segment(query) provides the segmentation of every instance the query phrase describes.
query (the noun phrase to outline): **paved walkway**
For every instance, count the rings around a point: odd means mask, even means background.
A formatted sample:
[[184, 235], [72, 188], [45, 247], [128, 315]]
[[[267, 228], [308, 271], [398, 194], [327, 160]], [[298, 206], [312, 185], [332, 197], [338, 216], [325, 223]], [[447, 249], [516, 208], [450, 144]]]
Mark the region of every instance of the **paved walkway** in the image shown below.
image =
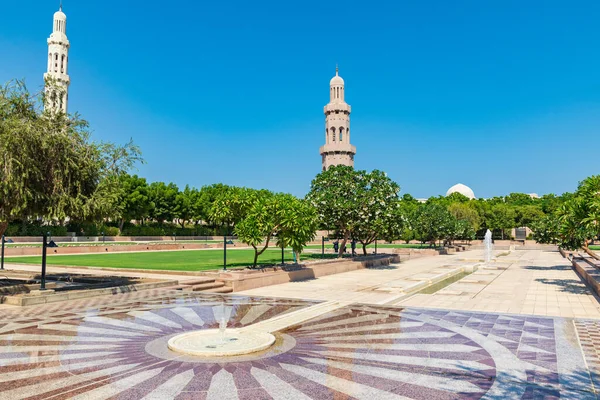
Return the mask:
[[482, 268], [470, 276], [447, 287], [432, 295], [416, 295], [405, 301], [398, 303], [404, 306], [412, 306], [522, 314], [587, 318], [600, 318], [600, 304], [597, 298], [573, 270], [569, 262], [560, 256], [558, 252], [533, 250], [531, 251], [513, 251], [508, 256], [499, 257], [493, 268]]
[[438, 256], [410, 260], [382, 269], [361, 270], [328, 276], [308, 281], [288, 283], [245, 291], [239, 293], [256, 296], [271, 296], [302, 299], [355, 301], [362, 303], [410, 306], [535, 315], [589, 318], [600, 319], [600, 303], [572, 269], [568, 261], [562, 258], [558, 252], [531, 250], [527, 251], [513, 251], [508, 255], [503, 252], [496, 252], [498, 261], [491, 267], [482, 267], [475, 273], [433, 294], [419, 294], [407, 299], [402, 299], [400, 294], [405, 287], [435, 274], [465, 265], [474, 265], [482, 256], [481, 251], [471, 251], [448, 256]]

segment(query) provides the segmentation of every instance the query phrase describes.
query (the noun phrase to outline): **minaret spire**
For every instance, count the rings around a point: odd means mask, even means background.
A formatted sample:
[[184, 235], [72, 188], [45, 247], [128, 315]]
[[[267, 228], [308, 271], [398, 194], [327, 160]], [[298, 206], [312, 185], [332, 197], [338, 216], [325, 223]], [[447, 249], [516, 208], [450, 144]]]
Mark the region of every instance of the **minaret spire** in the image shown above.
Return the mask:
[[336, 75], [330, 80], [330, 102], [324, 107], [324, 113], [326, 118], [325, 135], [325, 145], [320, 148], [320, 152], [322, 159], [322, 169], [327, 170], [330, 166], [339, 165], [354, 166], [354, 157], [356, 153], [356, 148], [350, 142], [350, 120], [351, 108], [345, 101], [345, 85], [344, 81], [339, 75], [339, 67], [336, 63]]
[[62, 11], [62, 0], [59, 3], [59, 11], [54, 13], [53, 22], [53, 30], [47, 41], [48, 45], [48, 62], [47, 71], [44, 76], [46, 86], [45, 90], [46, 96], [45, 105], [45, 109], [52, 112], [62, 112], [67, 113], [68, 90], [70, 83], [70, 79], [68, 73], [68, 53], [70, 46], [69, 40], [66, 35], [66, 29], [67, 17]]

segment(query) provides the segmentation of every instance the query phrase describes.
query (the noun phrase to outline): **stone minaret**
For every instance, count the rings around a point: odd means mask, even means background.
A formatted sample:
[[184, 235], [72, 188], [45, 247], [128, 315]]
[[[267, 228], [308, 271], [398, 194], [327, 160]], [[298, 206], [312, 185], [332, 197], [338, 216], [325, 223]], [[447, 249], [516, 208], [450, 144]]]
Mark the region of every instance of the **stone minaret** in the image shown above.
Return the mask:
[[338, 69], [336, 66], [336, 76], [331, 79], [330, 84], [330, 102], [324, 107], [324, 111], [326, 119], [325, 136], [325, 145], [320, 148], [320, 153], [322, 157], [322, 166], [323, 172], [333, 165], [341, 165], [354, 166], [354, 157], [356, 153], [356, 147], [350, 144], [350, 119], [351, 107], [344, 100], [345, 94], [344, 81], [338, 74]]
[[68, 75], [68, 52], [70, 45], [66, 35], [66, 16], [62, 11], [62, 3], [60, 9], [54, 14], [53, 31], [47, 41], [48, 45], [48, 64], [47, 71], [44, 75], [44, 79], [46, 84], [46, 95], [45, 108], [54, 112], [61, 111], [67, 114], [68, 90], [70, 83], [70, 79]]

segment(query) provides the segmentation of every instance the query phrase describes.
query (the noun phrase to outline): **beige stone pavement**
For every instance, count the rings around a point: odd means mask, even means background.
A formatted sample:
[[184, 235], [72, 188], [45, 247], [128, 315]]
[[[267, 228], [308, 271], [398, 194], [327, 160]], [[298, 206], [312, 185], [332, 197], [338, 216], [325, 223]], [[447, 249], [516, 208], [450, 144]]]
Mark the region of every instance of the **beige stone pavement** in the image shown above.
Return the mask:
[[473, 251], [447, 256], [439, 256], [409, 260], [392, 266], [388, 269], [368, 269], [327, 276], [308, 281], [287, 283], [240, 292], [236, 294], [322, 300], [337, 300], [376, 304], [390, 304], [406, 306], [522, 314], [600, 319], [600, 302], [572, 269], [568, 261], [562, 258], [558, 252], [538, 250], [527, 251], [497, 252], [497, 261], [489, 267], [481, 265], [479, 270], [433, 294], [418, 294], [406, 299], [399, 299], [398, 293], [389, 289], [407, 285], [430, 275], [465, 264], [471, 265], [483, 256], [481, 251]]

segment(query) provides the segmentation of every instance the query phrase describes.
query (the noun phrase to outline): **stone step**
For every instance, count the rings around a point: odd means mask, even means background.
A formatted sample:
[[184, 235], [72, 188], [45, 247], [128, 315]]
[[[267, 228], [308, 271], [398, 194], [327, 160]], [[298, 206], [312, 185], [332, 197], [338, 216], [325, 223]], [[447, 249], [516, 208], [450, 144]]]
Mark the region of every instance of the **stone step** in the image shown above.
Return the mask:
[[231, 287], [223, 286], [224, 287], [215, 288], [211, 289], [203, 290], [204, 293], [229, 293], [233, 292], [233, 289]]
[[172, 290], [183, 290], [190, 289], [190, 286], [186, 285], [175, 285], [177, 286], [173, 286], [165, 288], [165, 289]]
[[181, 281], [180, 279], [179, 283], [182, 285], [197, 285], [202, 284], [215, 282], [215, 279], [213, 278], [200, 278], [198, 279], [194, 279]]
[[213, 279], [213, 282], [200, 284], [196, 285], [192, 285], [191, 287], [193, 291], [205, 291], [209, 289], [221, 288], [221, 287], [225, 286], [225, 282], [215, 282]]

